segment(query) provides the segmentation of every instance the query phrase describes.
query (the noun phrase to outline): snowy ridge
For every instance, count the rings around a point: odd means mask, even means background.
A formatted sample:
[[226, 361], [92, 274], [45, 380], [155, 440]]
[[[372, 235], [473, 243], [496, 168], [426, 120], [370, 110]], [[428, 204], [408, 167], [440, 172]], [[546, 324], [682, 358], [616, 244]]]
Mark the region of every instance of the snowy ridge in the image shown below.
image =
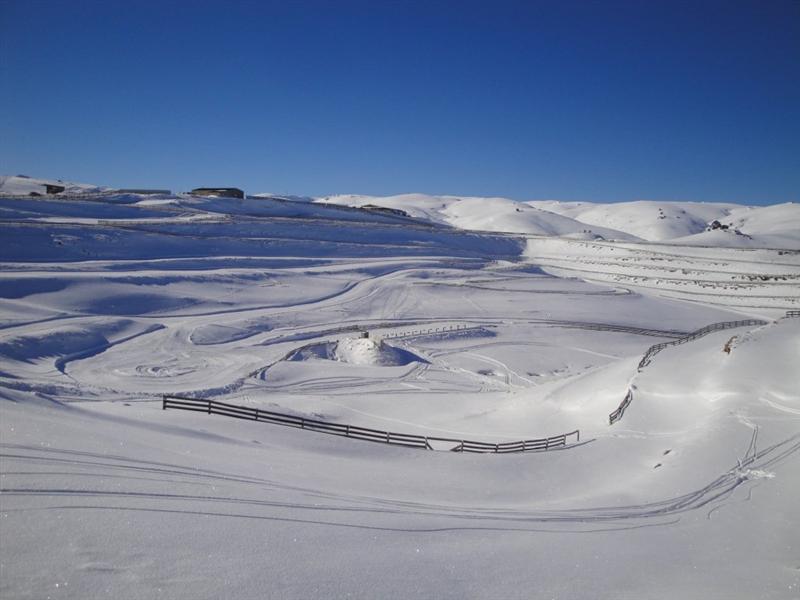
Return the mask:
[[[727, 203], [672, 202], [642, 201], [601, 204], [586, 202], [537, 201], [517, 202], [502, 198], [484, 198], [406, 194], [384, 197], [349, 195], [323, 197], [316, 201], [353, 206], [376, 205], [405, 211], [414, 217], [465, 229], [509, 232], [535, 235], [631, 241], [641, 240], [691, 245], [769, 248], [800, 248], [800, 204], [791, 203], [762, 207], [751, 207]], [[726, 229], [709, 230], [715, 220]]]
[[602, 226], [591, 226], [568, 217], [510, 200], [501, 198], [456, 197], [452, 196], [428, 196], [421, 194], [406, 194], [396, 196], [380, 197], [348, 195], [319, 198], [318, 202], [356, 206], [373, 205], [405, 211], [413, 217], [464, 229], [555, 236], [571, 236], [589, 239], [599, 238], [635, 240], [636, 236]]
[[640, 201], [608, 204], [598, 204], [585, 202], [531, 201], [526, 204], [563, 215], [585, 223], [617, 228], [649, 241], [661, 241], [696, 234], [704, 231], [710, 222], [717, 220], [728, 223], [731, 212], [742, 207], [734, 204], [712, 203]]

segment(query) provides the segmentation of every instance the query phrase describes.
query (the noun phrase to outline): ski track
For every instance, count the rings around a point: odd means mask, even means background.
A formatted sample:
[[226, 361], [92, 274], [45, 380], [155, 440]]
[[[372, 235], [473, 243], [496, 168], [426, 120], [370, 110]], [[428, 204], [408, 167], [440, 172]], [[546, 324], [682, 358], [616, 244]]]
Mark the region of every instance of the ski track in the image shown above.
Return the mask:
[[[77, 488], [16, 487], [0, 489], [4, 497], [37, 497], [51, 500], [61, 498], [110, 501], [120, 499], [147, 502], [145, 506], [110, 506], [104, 502], [83, 505], [59, 504], [34, 508], [5, 508], [3, 512], [62, 510], [126, 510], [161, 511], [232, 518], [280, 519], [269, 513], [283, 509], [313, 513], [355, 515], [355, 523], [340, 520], [288, 519], [292, 521], [348, 527], [383, 528], [379, 523], [366, 525], [364, 520], [396, 515], [405, 517], [446, 519], [454, 521], [451, 525], [429, 528], [417, 526], [402, 530], [429, 533], [469, 529], [504, 531], [537, 531], [526, 524], [552, 525], [554, 530], [570, 530], [583, 533], [628, 527], [627, 521], [641, 522], [637, 526], [668, 518], [659, 524], [675, 523], [674, 516], [703, 508], [717, 510], [728, 503], [736, 490], [754, 482], [741, 471], [746, 466], [752, 471], [777, 467], [800, 449], [800, 433], [756, 452], [754, 431], [752, 444], [737, 464], [700, 488], [678, 496], [642, 504], [571, 509], [533, 510], [434, 505], [382, 498], [352, 497], [319, 489], [286, 487], [270, 480], [240, 477], [172, 464], [153, 463], [122, 457], [2, 444], [2, 458], [17, 469], [39, 464], [94, 469], [87, 477], [109, 476], [133, 487], [127, 491]], [[207, 489], [216, 481], [256, 486], [253, 491], [282, 489], [333, 503], [273, 501], [250, 497], [143, 492], [135, 489], [135, 483], [143, 475], [165, 484], [191, 482]], [[175, 504], [218, 506], [217, 509], [188, 510]], [[18, 472], [22, 476], [39, 475], [39, 470]], [[88, 475], [78, 470], [73, 476], [80, 478]], [[251, 512], [234, 512], [239, 507]]]

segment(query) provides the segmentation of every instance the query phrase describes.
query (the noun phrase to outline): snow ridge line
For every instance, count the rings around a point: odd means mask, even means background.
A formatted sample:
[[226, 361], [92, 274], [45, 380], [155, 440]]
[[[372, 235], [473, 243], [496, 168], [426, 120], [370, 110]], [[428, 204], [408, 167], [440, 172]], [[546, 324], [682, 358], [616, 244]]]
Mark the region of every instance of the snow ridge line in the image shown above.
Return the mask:
[[[669, 342], [664, 342], [653, 345], [648, 349], [638, 365], [637, 372], [641, 372], [643, 368], [649, 365], [655, 355], [668, 346], [680, 345], [704, 336], [712, 332], [746, 326], [759, 326], [768, 324], [770, 322], [762, 319], [749, 319], [745, 320], [720, 322], [709, 325], [699, 329], [685, 336]], [[609, 414], [609, 425], [613, 425], [616, 422], [621, 419], [625, 411], [632, 401], [633, 397], [633, 393], [631, 388], [629, 388], [624, 399], [616, 410]]]
[[[171, 395], [163, 395], [162, 400], [162, 409], [174, 409], [226, 416], [248, 420], [253, 420], [357, 439], [426, 450], [437, 450], [432, 443], [455, 444], [445, 449], [454, 452], [487, 453], [512, 453], [553, 450], [572, 447], [580, 441], [580, 434], [579, 430], [551, 437], [500, 443], [493, 443], [461, 439], [413, 435], [372, 429], [346, 424], [328, 422], [260, 409], [255, 409], [212, 400]], [[568, 440], [574, 436], [576, 441], [568, 445]]]

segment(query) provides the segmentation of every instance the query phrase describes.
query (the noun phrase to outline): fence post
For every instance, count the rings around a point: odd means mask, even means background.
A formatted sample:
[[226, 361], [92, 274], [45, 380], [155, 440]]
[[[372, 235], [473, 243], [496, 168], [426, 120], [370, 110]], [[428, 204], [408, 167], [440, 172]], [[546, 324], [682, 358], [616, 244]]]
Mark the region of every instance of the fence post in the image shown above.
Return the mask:
[[209, 416], [211, 413], [211, 401], [210, 399], [207, 401], [208, 411]]
[[162, 398], [162, 410], [166, 410], [167, 398], [167, 397], [165, 394]]
[[255, 410], [255, 420], [258, 421], [259, 419], [259, 410], [257, 407]]

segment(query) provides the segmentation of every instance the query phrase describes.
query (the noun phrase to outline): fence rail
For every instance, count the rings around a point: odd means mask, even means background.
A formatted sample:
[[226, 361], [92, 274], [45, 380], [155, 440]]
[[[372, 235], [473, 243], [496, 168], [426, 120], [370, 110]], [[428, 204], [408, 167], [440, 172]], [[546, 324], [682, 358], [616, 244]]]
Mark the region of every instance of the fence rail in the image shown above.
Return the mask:
[[751, 326], [766, 325], [768, 321], [757, 319], [749, 319], [745, 320], [724, 322], [715, 323], [692, 332], [686, 336], [669, 342], [665, 342], [653, 345], [647, 351], [641, 360], [638, 366], [638, 370], [640, 370], [649, 364], [654, 356], [666, 347], [683, 344], [697, 339], [715, 331], [723, 330], [747, 326]]
[[453, 445], [448, 450], [455, 452], [484, 453], [512, 453], [534, 451], [542, 451], [566, 447], [570, 440], [580, 441], [580, 430], [546, 438], [521, 440], [512, 442], [494, 443], [469, 440], [408, 434], [379, 430], [346, 424], [328, 422], [256, 408], [251, 408], [212, 400], [170, 395], [163, 395], [162, 409], [174, 409], [206, 413], [293, 427], [317, 432], [394, 445], [435, 451], [434, 444], [440, 443]]
[[800, 310], [789, 310], [787, 311], [786, 312], [785, 317], [790, 318], [796, 317], [800, 317]]
[[612, 425], [621, 418], [625, 411], [632, 401], [633, 397], [633, 393], [631, 389], [629, 389], [625, 397], [621, 403], [618, 408], [609, 415], [609, 425]]
[[[670, 346], [679, 345], [692, 341], [715, 331], [723, 330], [747, 326], [753, 326], [766, 325], [768, 321], [757, 319], [742, 320], [715, 323], [692, 332], [685, 336], [672, 341], [659, 343], [652, 346], [648, 349], [638, 365], [638, 371], [649, 365], [655, 355], [665, 348]], [[625, 397], [616, 410], [609, 414], [609, 425], [613, 425], [616, 422], [621, 419], [625, 411], [632, 401], [633, 397], [633, 391], [629, 389]]]
[[472, 332], [484, 330], [486, 326], [454, 325], [446, 326], [422, 328], [415, 330], [394, 332], [381, 335], [377, 333], [376, 337], [386, 340], [391, 339], [395, 340], [427, 336], [455, 332]]

